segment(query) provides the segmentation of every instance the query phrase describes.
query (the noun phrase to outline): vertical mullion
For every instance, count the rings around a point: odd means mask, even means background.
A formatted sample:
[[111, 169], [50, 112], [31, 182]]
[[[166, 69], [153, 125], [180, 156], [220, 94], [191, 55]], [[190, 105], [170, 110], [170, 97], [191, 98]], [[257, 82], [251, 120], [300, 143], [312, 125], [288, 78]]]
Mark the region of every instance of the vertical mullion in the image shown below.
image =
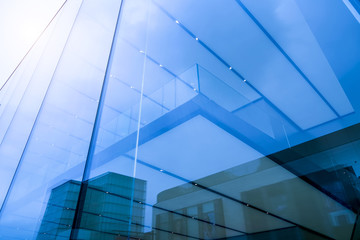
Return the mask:
[[88, 152], [83, 173], [81, 186], [75, 211], [74, 218], [70, 235], [70, 239], [77, 239], [78, 235], [78, 229], [80, 228], [82, 213], [84, 206], [88, 184], [88, 179], [90, 174], [92, 161], [95, 151], [96, 144], [100, 126], [102, 113], [104, 105], [110, 74], [111, 69], [115, 51], [116, 47], [117, 39], [119, 32], [119, 28], [121, 16], [121, 12], [124, 0], [121, 0], [115, 27], [109, 55], [108, 59], [103, 83], [99, 99], [99, 101], [91, 137], [89, 145]]

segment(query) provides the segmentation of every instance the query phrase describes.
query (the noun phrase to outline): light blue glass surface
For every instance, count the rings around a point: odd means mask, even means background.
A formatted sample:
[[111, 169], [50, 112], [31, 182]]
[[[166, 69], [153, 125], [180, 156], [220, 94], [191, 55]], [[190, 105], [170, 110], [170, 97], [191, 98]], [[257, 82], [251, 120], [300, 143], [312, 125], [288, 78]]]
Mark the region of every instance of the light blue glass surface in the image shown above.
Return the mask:
[[0, 239], [304, 239], [355, 239], [357, 211], [360, 206], [359, 129], [360, 27], [356, 17], [343, 1], [271, 0], [266, 2], [245, 0], [115, 0], [107, 1], [85, 0], [68, 2], [54, 25], [46, 43], [40, 44], [0, 94], [0, 143], [0, 172], [4, 172], [0, 194], [2, 205], [0, 216]]
[[[37, 239], [39, 228], [52, 188], [69, 180], [81, 180], [100, 92], [113, 33], [117, 12], [119, 5], [118, 1], [109, 1], [107, 5], [94, 2], [71, 1], [66, 4], [57, 17], [51, 34], [47, 44], [31, 77], [31, 82], [13, 119], [21, 118], [22, 123], [18, 120], [11, 123], [22, 133], [15, 136], [20, 140], [13, 146], [18, 148], [17, 161], [2, 157], [1, 161], [11, 161], [15, 174], [8, 179], [12, 181], [2, 204], [0, 225], [1, 239]], [[5, 135], [4, 141], [9, 141], [10, 136]], [[2, 144], [6, 151], [11, 151]]]

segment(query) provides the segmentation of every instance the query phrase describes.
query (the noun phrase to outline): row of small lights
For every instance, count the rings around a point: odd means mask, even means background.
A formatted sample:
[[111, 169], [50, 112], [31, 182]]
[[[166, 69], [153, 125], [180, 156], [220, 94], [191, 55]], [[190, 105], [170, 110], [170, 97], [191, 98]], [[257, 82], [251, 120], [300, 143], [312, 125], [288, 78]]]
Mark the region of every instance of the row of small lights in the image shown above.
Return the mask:
[[[65, 207], [63, 208], [68, 210], [71, 208]], [[163, 172], [165, 170], [161, 169], [159, 171]], [[100, 217], [102, 217], [102, 215], [100, 214], [97, 215]], [[245, 205], [248, 207], [251, 205], [247, 204]], [[195, 217], [193, 216], [190, 218], [195, 219]], [[138, 203], [142, 204], [142, 203], [140, 200]], [[44, 234], [48, 234], [45, 232], [41, 233]], [[70, 227], [72, 225], [65, 225]], [[198, 185], [196, 183], [193, 185]], [[109, 194], [109, 192], [105, 192], [108, 194]], [[174, 234], [174, 232], [170, 232], [173, 234]], [[267, 211], [266, 214], [269, 214]]]
[[[144, 54], [146, 53], [142, 50], [138, 51], [143, 54]], [[178, 24], [179, 24], [181, 23], [177, 20], [174, 21]], [[197, 37], [194, 38], [196, 39], [194, 40], [199, 41], [199, 38]], [[247, 80], [245, 79], [243, 79], [243, 82], [247, 82]], [[230, 66], [229, 69], [230, 70], [234, 69]], [[163, 67], [163, 65], [161, 64], [158, 65], [161, 67]], [[196, 89], [193, 90], [196, 91]]]
[[[174, 21], [178, 24], [180, 24], [180, 22], [178, 20]], [[200, 39], [197, 37], [195, 37], [195, 40], [197, 41]], [[232, 70], [232, 68], [230, 65], [229, 70]], [[243, 82], [246, 82], [246, 79], [243, 79]]]
[[[142, 50], [138, 51], [143, 54], [144, 54], [146, 53]], [[163, 65], [161, 64], [159, 64], [159, 67], [163, 68]], [[197, 89], [195, 88], [192, 90], [197, 91]], [[199, 39], [197, 38], [196, 38], [197, 40]], [[133, 88], [133, 87], [132, 86], [132, 88]]]
[[[164, 170], [162, 169], [158, 170], [161, 172], [164, 172]], [[196, 183], [192, 183], [196, 186], [198, 186], [198, 184]], [[246, 206], [249, 207], [251, 206], [247, 203]], [[266, 214], [268, 214], [270, 213], [266, 211]], [[141, 203], [140, 201], [139, 203]], [[193, 216], [193, 218], [194, 218], [194, 217]]]

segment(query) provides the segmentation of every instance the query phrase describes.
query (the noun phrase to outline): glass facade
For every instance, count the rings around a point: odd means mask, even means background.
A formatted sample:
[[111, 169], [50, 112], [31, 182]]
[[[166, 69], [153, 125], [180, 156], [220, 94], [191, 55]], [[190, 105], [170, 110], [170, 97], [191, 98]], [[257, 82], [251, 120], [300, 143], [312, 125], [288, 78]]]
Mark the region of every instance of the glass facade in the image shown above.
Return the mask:
[[360, 31], [357, 1], [337, 0], [273, 0], [269, 1], [235, 0], [68, 0], [22, 63], [0, 92], [0, 239], [157, 239], [252, 239], [360, 239], [359, 215], [360, 204]]

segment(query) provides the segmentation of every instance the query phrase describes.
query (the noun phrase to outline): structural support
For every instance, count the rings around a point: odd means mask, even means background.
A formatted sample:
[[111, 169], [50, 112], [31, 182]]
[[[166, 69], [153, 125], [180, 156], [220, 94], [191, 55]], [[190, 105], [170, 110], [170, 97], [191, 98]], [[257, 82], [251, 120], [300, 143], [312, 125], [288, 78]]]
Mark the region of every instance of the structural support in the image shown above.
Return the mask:
[[81, 224], [82, 211], [84, 207], [84, 203], [86, 196], [87, 184], [86, 180], [88, 180], [90, 173], [92, 161], [95, 151], [96, 143], [99, 131], [101, 121], [102, 111], [104, 106], [107, 89], [110, 76], [110, 72], [112, 64], [118, 36], [121, 17], [121, 12], [123, 4], [123, 0], [121, 0], [118, 13], [112, 41], [109, 55], [106, 68], [104, 79], [99, 99], [99, 101], [95, 119], [90, 142], [84, 170], [82, 180], [80, 191], [76, 208], [70, 236], [70, 239], [77, 239], [78, 234], [78, 230]]

